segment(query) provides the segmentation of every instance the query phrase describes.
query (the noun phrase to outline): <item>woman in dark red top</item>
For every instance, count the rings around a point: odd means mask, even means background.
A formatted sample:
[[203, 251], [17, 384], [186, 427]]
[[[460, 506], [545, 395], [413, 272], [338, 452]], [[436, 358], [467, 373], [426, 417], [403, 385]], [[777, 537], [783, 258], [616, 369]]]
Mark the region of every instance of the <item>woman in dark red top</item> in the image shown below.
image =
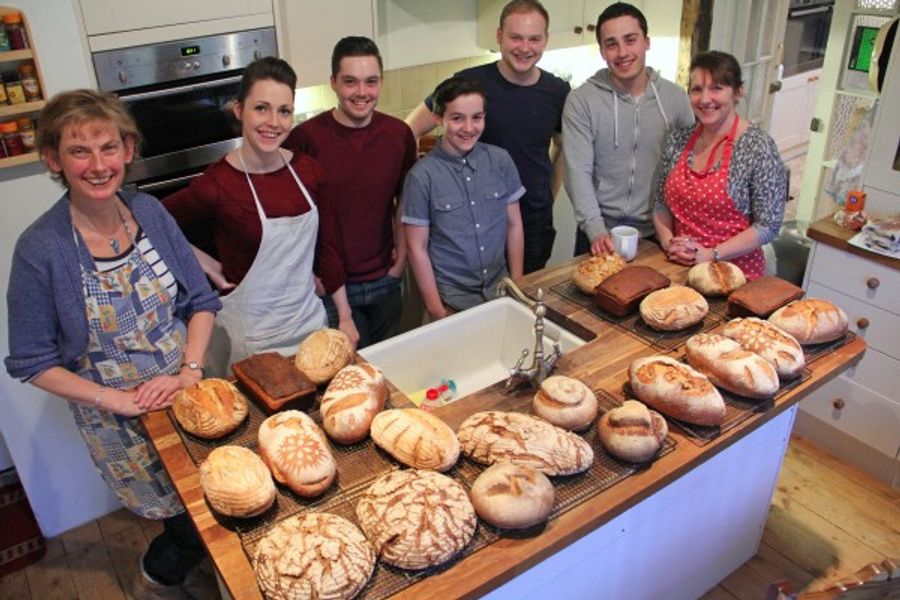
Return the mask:
[[335, 242], [334, 221], [328, 208], [322, 168], [314, 159], [279, 148], [291, 129], [296, 75], [284, 60], [268, 56], [251, 64], [245, 71], [234, 111], [242, 125], [243, 143], [196, 178], [188, 188], [165, 199], [164, 204], [182, 226], [200, 222], [211, 226], [220, 262], [197, 250], [202, 267], [225, 295], [210, 348], [210, 371], [225, 375], [230, 365], [252, 354], [269, 350], [291, 353], [310, 332], [326, 326], [325, 310], [315, 291], [314, 267], [327, 293], [332, 295], [340, 316], [339, 326], [355, 344], [358, 337], [344, 289], [344, 270]]

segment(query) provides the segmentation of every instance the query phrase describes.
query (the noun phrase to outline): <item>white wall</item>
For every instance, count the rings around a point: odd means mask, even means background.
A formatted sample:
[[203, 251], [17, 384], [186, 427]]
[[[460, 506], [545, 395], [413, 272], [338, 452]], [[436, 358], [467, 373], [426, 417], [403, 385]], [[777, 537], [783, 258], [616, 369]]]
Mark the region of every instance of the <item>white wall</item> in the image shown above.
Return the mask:
[[[3, 368], [0, 377], [0, 428], [44, 535], [53, 536], [120, 506], [95, 470], [64, 401], [8, 377]], [[92, 85], [89, 62], [76, 18], [76, 0], [2, 0], [4, 5], [20, 8], [29, 22], [47, 93], [51, 95], [62, 90]], [[40, 163], [0, 170], [0, 317], [0, 356], [8, 356], [8, 332], [6, 294], [14, 245], [20, 233], [60, 196], [61, 188], [49, 179]]]

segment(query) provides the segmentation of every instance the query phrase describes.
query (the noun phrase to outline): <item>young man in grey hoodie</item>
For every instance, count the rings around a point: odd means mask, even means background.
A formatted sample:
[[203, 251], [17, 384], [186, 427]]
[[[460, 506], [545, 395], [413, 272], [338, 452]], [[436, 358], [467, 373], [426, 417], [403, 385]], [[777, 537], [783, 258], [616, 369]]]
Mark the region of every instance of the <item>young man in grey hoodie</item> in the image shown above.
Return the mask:
[[646, 19], [639, 9], [629, 4], [618, 2], [608, 7], [598, 17], [596, 32], [600, 52], [607, 65], [569, 95], [563, 113], [563, 148], [566, 159], [565, 187], [572, 202], [579, 228], [576, 238], [575, 254], [613, 252], [613, 246], [608, 230], [617, 225], [631, 225], [638, 229], [642, 237], [653, 236], [652, 211], [649, 205], [653, 180], [667, 131], [674, 127], [688, 127], [695, 121], [686, 93], [672, 82], [661, 78], [657, 72], [646, 66], [646, 53], [650, 45]]

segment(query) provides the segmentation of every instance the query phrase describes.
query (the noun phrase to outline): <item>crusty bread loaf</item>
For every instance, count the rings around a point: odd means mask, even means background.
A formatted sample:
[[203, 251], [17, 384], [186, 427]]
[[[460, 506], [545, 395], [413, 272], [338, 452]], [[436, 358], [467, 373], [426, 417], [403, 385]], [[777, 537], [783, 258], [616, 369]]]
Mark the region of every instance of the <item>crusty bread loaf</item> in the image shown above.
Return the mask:
[[670, 357], [660, 355], [641, 358], [634, 360], [629, 367], [629, 379], [632, 391], [639, 400], [668, 416], [691, 423], [708, 426], [721, 425], [725, 416], [725, 405], [720, 393], [705, 375]]
[[728, 322], [722, 330], [724, 336], [734, 340], [744, 349], [759, 355], [775, 367], [780, 379], [790, 379], [799, 375], [805, 365], [805, 357], [800, 344], [794, 337], [768, 321], [753, 317], [734, 319]]
[[640, 463], [650, 461], [659, 450], [668, 433], [667, 423], [660, 413], [650, 410], [641, 402], [634, 400], [626, 400], [622, 405], [611, 410], [602, 415], [598, 424], [599, 439], [608, 452], [616, 457], [629, 462]]
[[292, 359], [277, 352], [266, 352], [253, 355], [232, 365], [232, 371], [235, 377], [258, 402], [268, 414], [289, 409], [306, 410], [315, 402], [316, 385], [295, 367]]
[[598, 406], [596, 397], [592, 390], [580, 381], [566, 376], [557, 375], [549, 377], [543, 381], [534, 397], [532, 407], [534, 414], [557, 426], [574, 431], [580, 431], [589, 427], [597, 415]]
[[260, 457], [251, 450], [240, 446], [226, 445], [215, 448], [202, 463], [199, 469], [201, 486], [210, 505], [219, 513], [234, 517], [249, 517], [261, 514], [270, 508], [276, 498], [276, 490], [270, 472]]
[[298, 495], [309, 497], [319, 495], [327, 489], [334, 479], [336, 472], [336, 464], [324, 433], [307, 414], [299, 411], [285, 411], [268, 417], [260, 426], [258, 433], [259, 452], [277, 481], [286, 485]]
[[621, 271], [609, 277], [597, 286], [594, 293], [594, 300], [598, 307], [614, 316], [623, 317], [633, 313], [638, 310], [640, 302], [650, 293], [668, 287], [671, 283], [670, 279], [654, 269], [644, 266], [637, 265], [627, 267]]
[[365, 586], [373, 572], [376, 559], [375, 552], [360, 530], [350, 521], [331, 513], [308, 513], [290, 517], [275, 525], [259, 542], [253, 557], [253, 566], [259, 586], [267, 600], [294, 600], [302, 598], [314, 598], [320, 600], [348, 600], [355, 597]]
[[510, 412], [488, 411], [473, 414], [462, 423], [457, 434], [464, 452], [475, 461], [489, 465], [499, 461], [507, 461], [517, 464], [532, 467], [548, 475], [567, 475], [581, 472], [592, 466], [594, 455], [591, 446], [579, 436], [531, 415]]
[[794, 336], [802, 344], [818, 344], [832, 341], [843, 337], [848, 331], [848, 319], [846, 313], [830, 301], [817, 298], [809, 298], [795, 301], [774, 312], [769, 318], [769, 322]]
[[721, 335], [702, 333], [690, 337], [685, 344], [687, 362], [698, 371], [704, 374], [718, 387], [749, 398], [767, 399], [774, 397], [779, 387], [779, 379], [774, 366], [757, 354], [745, 350], [735, 341]]
[[801, 298], [805, 294], [802, 289], [790, 282], [774, 276], [765, 276], [748, 283], [730, 294], [728, 298], [728, 311], [730, 315], [735, 317], [746, 316], [755, 316], [766, 318], [777, 309], [794, 300]]
[[331, 439], [342, 444], [354, 444], [368, 436], [372, 421], [376, 414], [383, 409], [388, 392], [384, 376], [379, 369], [367, 363], [360, 365], [348, 365], [338, 372], [329, 384], [322, 398], [320, 409], [323, 427]]
[[351, 362], [354, 352], [353, 347], [349, 339], [344, 333], [337, 329], [325, 328], [312, 333], [299, 344], [295, 357], [295, 366], [316, 384], [321, 384], [327, 382], [341, 369]]
[[522, 529], [530, 527], [546, 520], [553, 506], [555, 495], [553, 485], [544, 474], [533, 468], [506, 462], [499, 462], [489, 467], [479, 475], [472, 485], [470, 492], [471, 501], [478, 516], [487, 522], [498, 527], [513, 529]]
[[210, 378], [202, 380], [195, 384], [181, 390], [177, 395], [172, 407], [176, 419], [184, 430], [196, 436], [206, 439], [220, 438], [235, 430], [248, 415], [247, 400], [231, 382], [223, 379]]
[[445, 471], [451, 468], [458, 460], [460, 449], [459, 441], [451, 428], [439, 418], [423, 410], [415, 408], [385, 410], [376, 415], [371, 425], [371, 435], [376, 444], [405, 465], [419, 469], [432, 469], [438, 471]]
[[432, 471], [410, 469], [392, 471], [378, 478], [362, 495], [356, 507], [358, 522], [381, 560], [396, 567], [414, 570], [435, 566], [446, 562], [465, 548], [474, 536], [477, 518], [464, 488], [451, 478]]
[[705, 296], [722, 296], [727, 295], [747, 283], [743, 270], [733, 263], [725, 261], [711, 261], [697, 264], [690, 269], [687, 276], [687, 285], [696, 290]]
[[603, 280], [625, 268], [626, 263], [622, 257], [614, 253], [588, 257], [577, 265], [572, 276], [574, 282], [579, 289], [586, 294], [593, 295], [595, 289]]
[[709, 308], [706, 299], [696, 291], [685, 286], [672, 286], [653, 292], [646, 296], [640, 303], [640, 314], [645, 323], [654, 329], [665, 331], [673, 331], [685, 329], [698, 323], [707, 315]]

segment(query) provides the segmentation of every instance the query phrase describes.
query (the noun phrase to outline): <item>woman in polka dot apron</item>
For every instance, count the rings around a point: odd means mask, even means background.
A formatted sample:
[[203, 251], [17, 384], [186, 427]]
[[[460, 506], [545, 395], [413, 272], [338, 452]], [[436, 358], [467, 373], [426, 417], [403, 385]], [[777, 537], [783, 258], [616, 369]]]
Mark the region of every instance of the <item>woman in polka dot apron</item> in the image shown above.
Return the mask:
[[691, 104], [698, 122], [693, 128], [672, 132], [664, 151], [654, 222], [659, 240], [670, 261], [686, 265], [727, 259], [741, 268], [750, 281], [765, 274], [765, 259], [761, 246], [771, 240], [780, 228], [786, 196], [786, 176], [774, 142], [770, 137], [737, 114], [736, 107], [743, 90], [739, 63], [730, 55], [719, 52], [709, 52], [697, 56], [692, 63], [689, 94]]

